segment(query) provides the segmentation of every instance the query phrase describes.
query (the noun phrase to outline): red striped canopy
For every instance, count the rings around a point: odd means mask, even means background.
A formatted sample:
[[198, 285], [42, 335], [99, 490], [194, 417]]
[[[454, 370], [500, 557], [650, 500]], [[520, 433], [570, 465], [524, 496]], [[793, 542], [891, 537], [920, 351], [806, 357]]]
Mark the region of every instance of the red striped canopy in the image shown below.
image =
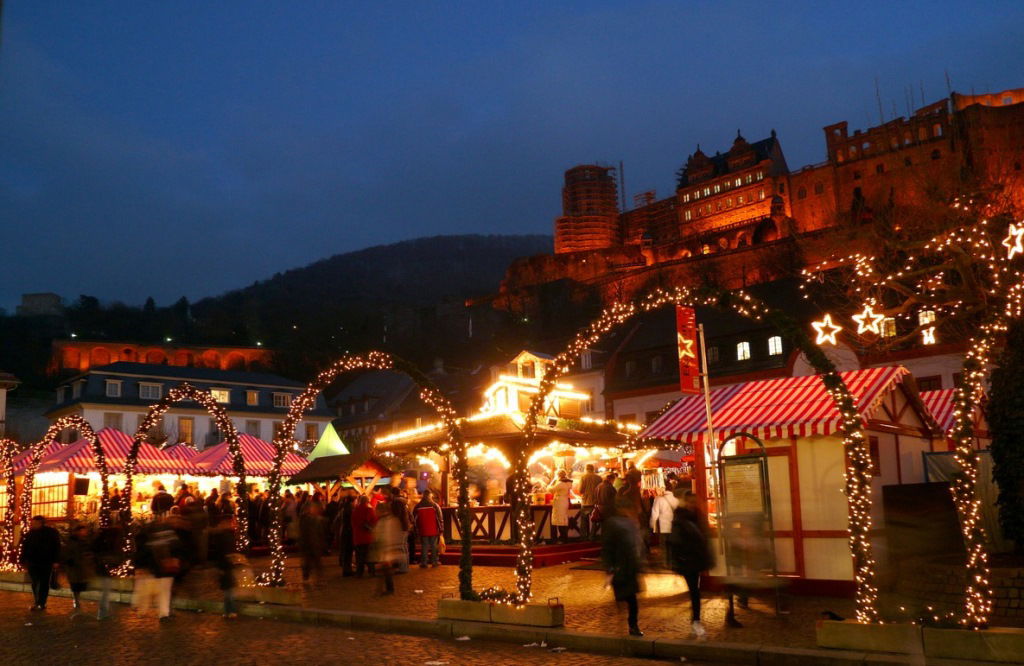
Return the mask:
[[[95, 462], [91, 443], [85, 438], [66, 447], [39, 467], [38, 472], [48, 472], [55, 471], [82, 474], [98, 471]], [[172, 457], [165, 452], [145, 442], [141, 442], [135, 469], [136, 474], [202, 474], [199, 470], [189, 462]], [[96, 433], [105, 455], [108, 473], [115, 474], [122, 473], [133, 442], [132, 437], [118, 430], [111, 428], [103, 428]]]
[[954, 396], [956, 388], [923, 391], [919, 395], [926, 408], [941, 428], [944, 435], [950, 434], [954, 426]]
[[[763, 439], [797, 436], [827, 435], [840, 429], [842, 418], [819, 375], [749, 382], [715, 389], [711, 393], [712, 415], [716, 436], [722, 439], [740, 432], [746, 432]], [[707, 431], [705, 400], [702, 395], [685, 396], [642, 432], [641, 439], [657, 439], [701, 443]], [[864, 420], [874, 411], [882, 397], [910, 371], [900, 366], [888, 366], [840, 373], [855, 400], [859, 412]]]
[[190, 460], [198, 455], [199, 451], [190, 445], [184, 443], [180, 443], [162, 449], [163, 452], [174, 458], [184, 460]]
[[[248, 434], [239, 434], [239, 443], [245, 467], [246, 475], [264, 477], [269, 475], [273, 467], [275, 448], [273, 444]], [[190, 461], [208, 473], [230, 476], [234, 475], [232, 460], [227, 441], [202, 451]], [[283, 476], [292, 476], [308, 466], [308, 460], [292, 451], [286, 455], [281, 472]]]
[[[43, 453], [40, 459], [40, 465], [45, 464], [53, 456], [61, 452], [67, 445], [53, 439], [44, 449]], [[13, 461], [13, 467], [16, 474], [22, 474], [29, 465], [31, 454], [31, 449], [27, 449], [16, 456]]]

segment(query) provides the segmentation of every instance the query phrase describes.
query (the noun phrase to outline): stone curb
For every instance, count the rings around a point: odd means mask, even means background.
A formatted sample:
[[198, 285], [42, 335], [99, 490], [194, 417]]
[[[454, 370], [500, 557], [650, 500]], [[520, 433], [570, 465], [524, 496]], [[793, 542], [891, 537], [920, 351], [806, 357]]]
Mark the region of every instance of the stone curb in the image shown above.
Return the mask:
[[[246, 602], [238, 602], [239, 615], [310, 624], [320, 624], [388, 634], [399, 634], [451, 639], [467, 636], [472, 639], [524, 644], [545, 642], [549, 648], [562, 647], [584, 653], [669, 659], [685, 658], [693, 661], [764, 666], [917, 666], [925, 662], [905, 655], [822, 649], [811, 649], [736, 643], [688, 640], [585, 633], [567, 630], [469, 621], [428, 619], [363, 612], [333, 610]], [[177, 610], [219, 614], [223, 607], [221, 601], [174, 598], [171, 606]], [[29, 584], [0, 581], [0, 590], [31, 593]], [[968, 666], [979, 663], [956, 660], [929, 660], [928, 664], [938, 666]], [[112, 590], [111, 601], [127, 604], [131, 602], [131, 592]], [[100, 593], [88, 590], [81, 595], [85, 600], [97, 600]], [[70, 590], [63, 588], [50, 593], [57, 597], [70, 597]]]

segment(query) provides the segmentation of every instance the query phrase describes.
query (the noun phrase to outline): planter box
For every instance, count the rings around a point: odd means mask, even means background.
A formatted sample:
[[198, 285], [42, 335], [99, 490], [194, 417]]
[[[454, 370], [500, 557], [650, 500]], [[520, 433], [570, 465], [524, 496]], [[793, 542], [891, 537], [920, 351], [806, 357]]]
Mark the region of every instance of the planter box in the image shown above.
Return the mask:
[[939, 658], [958, 659], [973, 662], [983, 661], [1007, 663], [1021, 663], [1024, 659], [1024, 628], [1000, 628], [976, 631], [953, 629], [941, 629], [925, 628], [923, 632], [925, 655], [930, 658]]
[[438, 619], [495, 623], [539, 627], [560, 627], [564, 625], [564, 606], [560, 604], [529, 603], [519, 608], [513, 606], [483, 601], [467, 601], [459, 599], [440, 599], [438, 606]]
[[921, 626], [905, 623], [867, 624], [850, 621], [819, 620], [816, 625], [817, 646], [821, 647], [839, 649], [898, 653], [914, 655], [920, 655], [924, 652]]

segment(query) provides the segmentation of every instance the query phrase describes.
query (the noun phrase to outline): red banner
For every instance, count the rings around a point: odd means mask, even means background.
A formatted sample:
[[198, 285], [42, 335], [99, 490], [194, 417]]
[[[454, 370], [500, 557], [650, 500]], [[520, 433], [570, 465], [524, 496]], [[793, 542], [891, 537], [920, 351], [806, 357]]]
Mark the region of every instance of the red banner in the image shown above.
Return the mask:
[[699, 348], [695, 312], [693, 308], [676, 306], [677, 342], [679, 363], [680, 391], [684, 394], [697, 394], [701, 393], [699, 370]]

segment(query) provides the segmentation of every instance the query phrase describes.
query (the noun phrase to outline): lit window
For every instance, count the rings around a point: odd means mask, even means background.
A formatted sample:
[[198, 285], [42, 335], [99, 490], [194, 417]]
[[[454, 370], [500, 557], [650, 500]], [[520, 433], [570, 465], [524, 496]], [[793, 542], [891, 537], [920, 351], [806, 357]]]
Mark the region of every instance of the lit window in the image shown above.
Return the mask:
[[217, 402], [226, 404], [230, 402], [230, 391], [227, 389], [223, 389], [215, 388], [211, 390], [211, 394], [214, 400]]
[[733, 200], [730, 196], [727, 200], [726, 205], [731, 208], [733, 205]]
[[764, 176], [764, 175], [763, 171], [758, 171], [757, 174], [757, 180], [763, 180]]
[[178, 417], [178, 432], [177, 441], [190, 444], [194, 443], [194, 419], [191, 417]]
[[894, 317], [885, 317], [881, 323], [881, 336], [887, 338], [896, 336], [896, 322]]
[[747, 174], [745, 178], [745, 182], [748, 184], [752, 183], [753, 179], [753, 174]]
[[759, 192], [759, 198], [760, 200], [764, 200], [765, 198], [765, 192], [764, 188], [761, 188]]
[[931, 324], [935, 321], [935, 311], [931, 310], [923, 310], [918, 313], [918, 321], [919, 325], [924, 326]]
[[691, 211], [692, 210], [688, 209], [684, 211], [684, 217], [687, 221], [691, 220]]
[[259, 392], [255, 390], [246, 390], [246, 404], [250, 406], [257, 406], [259, 403]]
[[693, 192], [694, 199], [698, 199], [701, 197], [701, 193], [700, 190], [697, 190]]
[[711, 193], [710, 187], [705, 187], [703, 192], [704, 196], [709, 196]]
[[139, 388], [139, 396], [141, 399], [154, 400], [159, 400], [162, 396], [162, 384], [144, 383], [140, 383]]
[[689, 202], [690, 200], [690, 195], [691, 194], [687, 193], [683, 195], [683, 201], [685, 202]]
[[782, 354], [782, 338], [779, 336], [771, 336], [768, 341], [768, 351], [769, 355], [773, 356]]
[[750, 343], [745, 341], [737, 344], [737, 360], [741, 361], [750, 359]]
[[941, 137], [943, 133], [942, 125], [940, 124], [935, 124], [933, 127], [933, 135], [936, 137]]
[[273, 407], [285, 408], [290, 406], [291, 402], [291, 394], [287, 393], [273, 393]]
[[106, 380], [105, 387], [105, 396], [115, 398], [121, 397], [121, 381], [117, 380]]
[[714, 187], [714, 191], [716, 194], [720, 192], [721, 190], [721, 186], [718, 184], [717, 183]]
[[744, 202], [744, 196], [742, 195], [740, 195], [737, 200], [737, 205], [742, 205]]
[[734, 183], [736, 187], [738, 187], [742, 185], [742, 179], [740, 178], [736, 178]]

